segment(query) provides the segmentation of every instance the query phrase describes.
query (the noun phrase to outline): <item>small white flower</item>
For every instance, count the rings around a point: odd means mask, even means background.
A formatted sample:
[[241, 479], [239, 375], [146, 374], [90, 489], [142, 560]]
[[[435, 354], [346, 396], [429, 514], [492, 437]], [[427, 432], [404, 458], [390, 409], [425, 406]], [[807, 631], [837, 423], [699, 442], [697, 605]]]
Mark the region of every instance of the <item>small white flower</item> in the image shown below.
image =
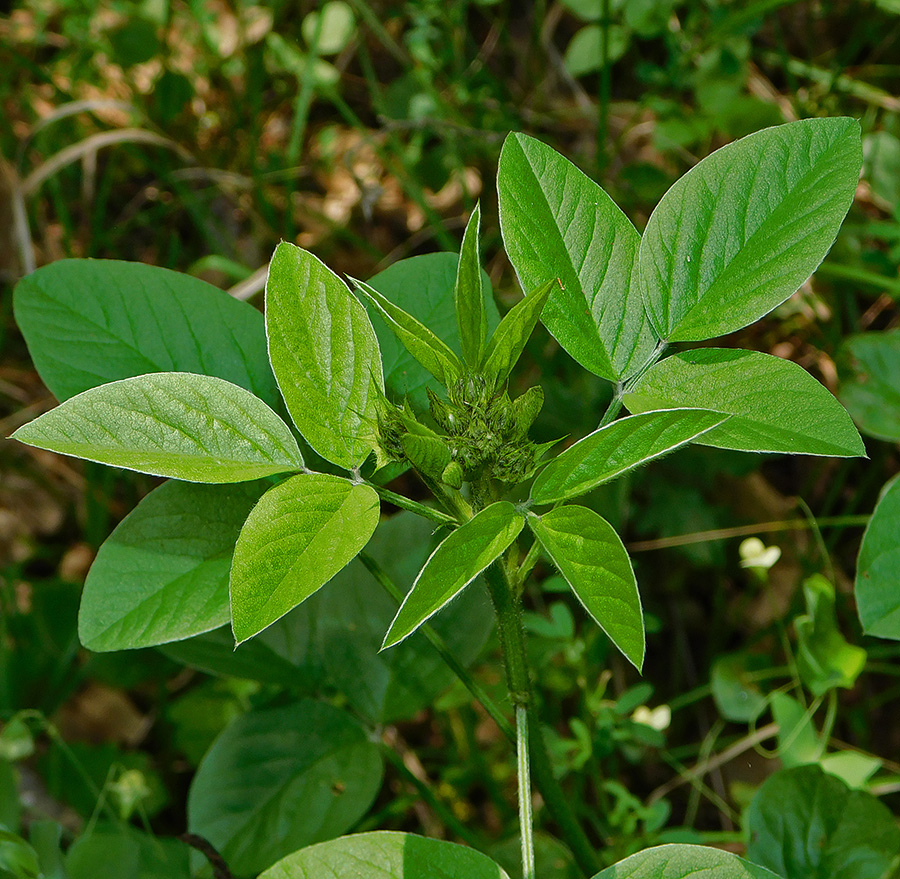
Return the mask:
[[742, 541], [738, 550], [741, 557], [741, 566], [745, 568], [757, 568], [766, 570], [771, 568], [779, 559], [781, 555], [781, 549], [777, 546], [766, 547], [764, 543], [759, 538], [752, 537]]
[[660, 732], [668, 728], [671, 722], [671, 709], [666, 703], [651, 710], [647, 705], [642, 705], [636, 708], [632, 716], [633, 721], [646, 725]]

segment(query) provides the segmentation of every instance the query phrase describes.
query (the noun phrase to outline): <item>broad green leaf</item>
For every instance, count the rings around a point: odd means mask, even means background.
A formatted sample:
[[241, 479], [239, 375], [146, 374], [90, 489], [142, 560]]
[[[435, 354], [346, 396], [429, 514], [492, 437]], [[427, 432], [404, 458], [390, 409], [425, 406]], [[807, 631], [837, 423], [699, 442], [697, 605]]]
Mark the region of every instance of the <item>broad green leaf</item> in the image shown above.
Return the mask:
[[713, 699], [720, 714], [724, 719], [737, 722], [752, 722], [765, 710], [768, 700], [754, 674], [771, 667], [771, 663], [766, 656], [741, 651], [733, 653], [722, 654], [714, 660], [711, 671], [711, 687]]
[[14, 291], [15, 319], [25, 338], [33, 360], [45, 384], [60, 401], [102, 384], [147, 373], [177, 371], [215, 376], [241, 386], [277, 409], [281, 399], [267, 358], [264, 319], [256, 309], [201, 280], [158, 267], [113, 260], [65, 259], [44, 266], [21, 280]]
[[248, 481], [270, 475], [303, 469], [304, 464], [297, 443], [287, 425], [264, 403], [249, 392], [220, 378], [182, 373], [157, 373], [120, 380], [80, 393], [16, 431], [12, 436], [23, 443], [63, 454], [150, 474], [196, 482], [227, 483]]
[[767, 779], [755, 796], [749, 808], [747, 820], [750, 838], [746, 856], [785, 877], [813, 877], [817, 879], [884, 879], [900, 848], [900, 829], [888, 808], [868, 793], [850, 789], [841, 781], [815, 765], [779, 771]]
[[839, 390], [840, 399], [864, 434], [891, 442], [900, 442], [900, 330], [853, 335], [844, 340], [838, 360], [838, 366], [842, 381]]
[[807, 607], [807, 614], [797, 617], [795, 621], [798, 643], [796, 660], [800, 676], [807, 688], [816, 696], [820, 696], [837, 687], [851, 689], [865, 665], [867, 654], [863, 648], [848, 643], [838, 628], [835, 611], [835, 593], [833, 585], [821, 575], [815, 574], [802, 584]]
[[[400, 260], [370, 279], [368, 283], [389, 300], [416, 318], [447, 344], [460, 357], [462, 353], [453, 298], [459, 260], [454, 253], [433, 253]], [[362, 302], [367, 308], [381, 347], [386, 389], [394, 399], [408, 396], [419, 410], [427, 408], [426, 387], [438, 388], [437, 381], [406, 349], [384, 321], [379, 310], [367, 300]], [[481, 275], [483, 303], [489, 332], [498, 325], [499, 318], [489, 279], [482, 269]]]
[[191, 872], [189, 866], [190, 848], [179, 840], [156, 837], [127, 826], [118, 827], [101, 825], [76, 840], [68, 851], [65, 861], [69, 879], [189, 879]]
[[524, 523], [522, 516], [510, 502], [501, 501], [490, 505], [450, 534], [430, 556], [398, 611], [384, 639], [382, 649], [398, 644], [451, 600], [507, 549], [522, 530]]
[[559, 291], [558, 280], [551, 279], [522, 299], [505, 315], [486, 346], [480, 372], [497, 387], [502, 387], [519, 358], [552, 292]]
[[772, 355], [736, 349], [704, 348], [685, 352], [669, 357], [653, 366], [625, 396], [624, 403], [631, 412], [640, 413], [652, 410], [697, 407], [730, 414], [728, 421], [697, 439], [698, 444], [745, 451], [822, 455], [844, 457], [865, 456], [865, 448], [848, 414], [834, 397], [799, 365]]
[[193, 780], [188, 797], [188, 828], [212, 842], [236, 876], [256, 875], [300, 847], [331, 838], [347, 831], [366, 813], [381, 787], [383, 768], [379, 748], [349, 714], [322, 702], [304, 700], [287, 706], [254, 711], [239, 718], [225, 728], [203, 760]]
[[382, 295], [374, 288], [364, 282], [351, 279], [356, 287], [379, 312], [383, 319], [414, 358], [445, 386], [451, 385], [463, 375], [464, 367], [457, 355], [426, 326]]
[[365, 310], [338, 277], [312, 254], [284, 241], [276, 249], [269, 268], [266, 290], [266, 323], [272, 367], [294, 423], [312, 448], [327, 460], [348, 470], [361, 464], [374, 447], [376, 389], [383, 389], [382, 367], [377, 339]]
[[820, 759], [819, 764], [824, 771], [840, 779], [851, 788], [864, 789], [871, 778], [883, 765], [884, 761], [871, 755], [855, 751], [845, 750], [826, 755]]
[[482, 275], [479, 257], [480, 227], [480, 205], [476, 204], [467, 224], [463, 239], [454, 291], [455, 309], [464, 359], [470, 368], [475, 368], [480, 364], [483, 347], [487, 336], [487, 319], [482, 288]]
[[329, 475], [309, 473], [295, 476], [269, 490], [251, 512], [237, 540], [230, 580], [233, 631], [238, 644], [260, 632], [322, 587], [365, 546], [378, 524], [379, 500], [373, 488]]
[[820, 737], [813, 723], [812, 714], [799, 701], [783, 692], [775, 691], [769, 697], [774, 721], [778, 724], [778, 756], [784, 767], [790, 768], [818, 762], [822, 758], [826, 744]]
[[83, 591], [79, 616], [79, 636], [84, 646], [95, 652], [145, 647], [188, 638], [226, 624], [230, 619], [228, 584], [233, 552], [241, 526], [268, 485], [258, 482], [222, 487], [170, 481], [151, 492], [117, 527], [101, 547], [89, 571]]
[[37, 855], [32, 846], [21, 837], [0, 826], [0, 876], [4, 879], [42, 879]]
[[656, 332], [667, 341], [703, 340], [730, 333], [757, 320], [792, 295], [820, 264], [832, 244], [854, 197], [862, 160], [859, 123], [848, 117], [803, 120], [758, 131], [722, 148], [701, 161], [671, 187], [652, 214], [640, 243], [639, 272], [644, 302]]
[[631, 856], [596, 875], [593, 879], [701, 879], [780, 879], [764, 867], [743, 859], [732, 853], [710, 847], [690, 844], [669, 844], [648, 849]]
[[[541, 879], [582, 879], [583, 875], [579, 870], [570, 851], [564, 843], [548, 833], [537, 829], [533, 834], [535, 861], [535, 875]], [[521, 876], [521, 837], [517, 835], [487, 847], [487, 853], [504, 869], [512, 876]]]
[[896, 640], [900, 640], [900, 590], [898, 586], [897, 572], [900, 568], [900, 477], [894, 477], [884, 487], [863, 538], [857, 563], [855, 593], [858, 610], [864, 633], [869, 635]]
[[554, 509], [541, 516], [529, 513], [528, 524], [544, 550], [589, 614], [630, 662], [640, 671], [645, 654], [645, 637], [642, 609], [636, 581], [629, 556], [614, 528], [599, 515], [586, 507], [569, 505]]
[[532, 487], [531, 496], [536, 503], [549, 503], [574, 498], [639, 466], [662, 456], [700, 437], [726, 420], [728, 416], [719, 412], [688, 408], [647, 412], [618, 420], [598, 430], [579, 441], [551, 461], [539, 474]]
[[563, 287], [552, 296], [542, 316], [543, 323], [574, 359], [591, 372], [613, 381], [623, 379], [636, 372], [649, 357], [657, 340], [647, 319], [637, 281], [637, 256], [641, 237], [604, 190], [553, 149], [526, 135], [513, 133], [504, 142], [498, 169], [498, 188], [501, 228], [504, 244], [524, 290], [532, 290], [552, 277], [558, 277]]
[[376, 831], [339, 838], [298, 851], [283, 859], [261, 875], [259, 879], [382, 879], [508, 879], [507, 874], [486, 856], [471, 848], [448, 842], [395, 831]]
[[[417, 632], [390, 650], [379, 652], [386, 631], [397, 612], [397, 602], [386, 593], [358, 557], [336, 576], [332, 582], [302, 606], [310, 605], [317, 653], [330, 682], [346, 697], [351, 707], [375, 724], [393, 723], [410, 717], [430, 705], [456, 678], [422, 632]], [[436, 544], [433, 523], [406, 511], [382, 521], [364, 553], [382, 567], [399, 589], [407, 590]], [[476, 659], [493, 629], [493, 616], [486, 590], [476, 581], [430, 621], [459, 662], [466, 666]]]

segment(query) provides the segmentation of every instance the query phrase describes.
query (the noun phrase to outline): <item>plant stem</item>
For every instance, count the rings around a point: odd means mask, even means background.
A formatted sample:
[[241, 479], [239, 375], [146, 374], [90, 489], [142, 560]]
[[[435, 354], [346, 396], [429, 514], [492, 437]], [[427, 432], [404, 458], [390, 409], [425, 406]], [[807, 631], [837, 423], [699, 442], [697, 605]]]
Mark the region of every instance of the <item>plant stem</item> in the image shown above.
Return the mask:
[[378, 485], [368, 482], [367, 484], [375, 490], [381, 498], [400, 508], [417, 514], [443, 525], [458, 525], [456, 518], [440, 510], [425, 505]]
[[527, 710], [524, 705], [518, 705], [516, 710], [517, 754], [517, 771], [521, 848], [523, 871], [523, 879], [535, 879], [532, 805], [531, 796], [528, 720]]
[[523, 709], [527, 723], [529, 743], [530, 770], [547, 807], [582, 871], [589, 876], [599, 871], [599, 864], [593, 847], [579, 823], [553, 771], [533, 702], [533, 694], [527, 657], [520, 596], [514, 594], [503, 562], [497, 561], [488, 567], [484, 573], [498, 621], [498, 630], [505, 663], [510, 698], [516, 709], [517, 719]]
[[[420, 629], [439, 654], [442, 659], [490, 716], [507, 739], [511, 742], [516, 742], [516, 734], [499, 707], [451, 652], [444, 639], [426, 622]], [[362, 563], [385, 590], [398, 604], [402, 604], [404, 597], [400, 590], [387, 573], [376, 560], [363, 551], [358, 557]]]

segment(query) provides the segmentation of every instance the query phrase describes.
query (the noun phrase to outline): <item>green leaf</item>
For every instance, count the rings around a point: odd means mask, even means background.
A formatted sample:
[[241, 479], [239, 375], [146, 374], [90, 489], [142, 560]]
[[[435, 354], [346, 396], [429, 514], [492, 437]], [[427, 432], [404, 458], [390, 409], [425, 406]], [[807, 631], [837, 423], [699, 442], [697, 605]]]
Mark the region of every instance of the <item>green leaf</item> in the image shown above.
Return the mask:
[[349, 879], [508, 879], [507, 874], [489, 858], [473, 849], [452, 843], [394, 831], [379, 831], [352, 835], [316, 845], [291, 854], [262, 874], [259, 879]]
[[753, 673], [772, 667], [766, 656], [741, 651], [727, 654], [721, 654], [714, 660], [711, 671], [711, 688], [714, 701], [720, 714], [724, 719], [736, 722], [749, 723], [755, 720], [765, 709], [768, 701]]
[[482, 275], [479, 257], [480, 215], [480, 205], [476, 204], [465, 229], [458, 265], [458, 271], [454, 288], [454, 302], [464, 360], [473, 369], [480, 365], [483, 347], [487, 336], [487, 319], [482, 288]]
[[854, 197], [862, 160], [859, 122], [843, 117], [797, 121], [756, 132], [720, 149], [701, 161], [671, 187], [653, 212], [641, 240], [639, 258], [641, 286], [645, 305], [656, 332], [668, 342], [709, 339], [747, 326], [787, 299], [817, 268], [831, 246]]
[[450, 534], [430, 556], [398, 611], [384, 639], [382, 650], [395, 645], [410, 635], [423, 623], [450, 601], [508, 548], [522, 530], [524, 523], [522, 516], [510, 502], [501, 501], [490, 505]]
[[284, 241], [276, 249], [270, 265], [266, 289], [266, 322], [271, 363], [292, 419], [307, 442], [320, 456], [348, 470], [361, 464], [374, 447], [376, 391], [383, 390], [382, 367], [377, 339], [366, 312], [340, 279], [312, 254]]
[[701, 876], [705, 879], [779, 879], [768, 870], [728, 852], [709, 847], [689, 844], [669, 844], [648, 849], [631, 856], [596, 875], [593, 879], [696, 879]]
[[628, 28], [614, 23], [604, 29], [598, 24], [587, 25], [579, 29], [573, 36], [564, 53], [563, 62], [570, 76], [579, 77], [602, 69], [604, 30], [608, 41], [607, 63], [611, 64], [620, 59], [628, 49], [631, 34]]
[[188, 830], [207, 838], [222, 855], [236, 876], [255, 875], [300, 847], [331, 838], [347, 831], [367, 812], [381, 786], [383, 768], [379, 748], [349, 714], [322, 702], [304, 700], [287, 706], [254, 711], [233, 721], [218, 737], [197, 770], [188, 797]]
[[900, 330], [853, 335], [845, 339], [838, 357], [838, 367], [842, 379], [838, 396], [864, 434], [891, 442], [900, 442]]
[[[458, 255], [451, 253], [433, 253], [400, 260], [370, 279], [368, 283], [385, 297], [424, 324], [460, 357], [462, 352], [453, 297], [459, 262]], [[427, 409], [426, 386], [439, 387], [431, 375], [403, 346], [381, 316], [381, 312], [367, 300], [363, 303], [367, 308], [381, 347], [386, 389], [394, 399], [408, 396], [419, 410]], [[488, 276], [481, 270], [482, 295], [488, 330], [495, 328], [500, 321]]]
[[551, 293], [559, 288], [557, 279], [551, 279], [521, 300], [505, 315], [491, 337], [486, 347], [480, 372], [498, 388], [503, 386], [521, 354], [538, 321]]
[[109, 651], [145, 647], [188, 638], [226, 624], [230, 619], [228, 582], [235, 543], [243, 523], [267, 486], [260, 482], [246, 483], [226, 488], [171, 481], [150, 492], [117, 527], [101, 547], [89, 571], [83, 591], [79, 616], [79, 636], [84, 646], [93, 651]]
[[14, 298], [15, 317], [43, 382], [60, 401], [102, 384], [147, 373], [176, 371], [211, 375], [232, 382], [255, 394], [275, 409], [280, 405], [280, 396], [268, 360], [263, 316], [254, 307], [197, 278], [153, 266], [112, 260], [66, 259], [42, 267], [17, 283]]
[[330, 0], [321, 6], [321, 11], [310, 12], [304, 17], [301, 27], [301, 32], [308, 46], [320, 55], [329, 55], [339, 53], [352, 38], [355, 27], [355, 18], [352, 7], [342, 0]]
[[528, 524], [545, 551], [589, 614], [630, 662], [640, 671], [644, 660], [645, 638], [642, 609], [636, 581], [629, 556], [615, 529], [599, 515], [586, 507], [570, 505], [554, 509], [541, 516], [529, 513]]
[[378, 310], [380, 315], [414, 358], [445, 386], [449, 386], [463, 375], [464, 367], [457, 355], [426, 326], [382, 295], [374, 288], [364, 282], [350, 279], [356, 287]]
[[807, 688], [816, 696], [820, 696], [837, 687], [852, 689], [857, 678], [864, 668], [867, 657], [865, 650], [846, 641], [837, 626], [835, 610], [835, 593], [833, 585], [821, 575], [817, 574], [804, 581], [803, 588], [808, 614], [796, 617], [795, 624], [798, 640], [797, 663], [800, 676]]
[[783, 692], [775, 691], [769, 696], [773, 717], [779, 727], [778, 736], [778, 756], [783, 766], [789, 768], [818, 762], [824, 753], [826, 743], [821, 740], [813, 724], [812, 715], [800, 702]]
[[[378, 585], [360, 559], [355, 559], [303, 607], [312, 606], [316, 649], [330, 682], [345, 696], [353, 709], [375, 724], [386, 724], [408, 719], [433, 702], [456, 678], [421, 630], [389, 650], [379, 652], [386, 631], [397, 612], [397, 602]], [[407, 590], [436, 544], [433, 523], [406, 511], [382, 521], [364, 553], [376, 561], [401, 590]], [[429, 621], [458, 660], [466, 667], [479, 656], [493, 628], [493, 616], [486, 590], [477, 581]]]
[[747, 856], [784, 877], [814, 877], [818, 879], [883, 879], [900, 849], [900, 829], [890, 811], [870, 794], [856, 790], [851, 791], [842, 781], [824, 772], [817, 766], [806, 766], [781, 771], [769, 777], [754, 797], [748, 812], [749, 843]]
[[745, 451], [822, 455], [844, 457], [865, 456], [865, 447], [846, 411], [829, 392], [797, 364], [772, 355], [736, 349], [703, 348], [677, 354], [654, 365], [623, 398], [629, 411], [639, 413], [651, 410], [693, 407], [715, 410], [732, 416], [728, 421], [695, 440], [698, 444]]
[[498, 188], [501, 228], [504, 244], [524, 290], [531, 290], [551, 277], [559, 277], [562, 287], [549, 302], [541, 320], [574, 359], [591, 372], [613, 381], [623, 379], [637, 371], [649, 357], [657, 340], [646, 317], [637, 278], [637, 259], [640, 235], [603, 189], [550, 147], [526, 135], [513, 133], [504, 142], [498, 169]]
[[33, 848], [22, 838], [0, 827], [0, 876], [4, 879], [42, 879], [37, 855]]
[[75, 841], [66, 855], [66, 867], [69, 879], [187, 879], [191, 876], [188, 846], [179, 840], [156, 837], [126, 826], [118, 827], [101, 825]]
[[378, 524], [380, 499], [371, 487], [325, 474], [300, 474], [270, 489], [250, 513], [237, 541], [231, 573], [231, 599], [233, 631], [238, 644], [260, 632], [322, 587], [365, 546]]
[[696, 439], [727, 420], [727, 415], [700, 409], [673, 409], [645, 413], [621, 419], [601, 428], [579, 441], [556, 457], [540, 472], [533, 485], [531, 495], [535, 503], [549, 503], [574, 498], [639, 466], [662, 456]]
[[900, 477], [894, 477], [884, 487], [869, 523], [864, 534], [857, 563], [855, 593], [858, 610], [864, 633], [868, 635], [896, 640], [900, 640], [900, 592], [897, 588], [897, 572], [900, 568]]
[[264, 403], [249, 392], [220, 378], [182, 373], [156, 373], [117, 381], [80, 393], [16, 431], [12, 438], [33, 446], [84, 459], [150, 474], [197, 482], [228, 483], [252, 480], [266, 476], [304, 468], [299, 446], [287, 425]]

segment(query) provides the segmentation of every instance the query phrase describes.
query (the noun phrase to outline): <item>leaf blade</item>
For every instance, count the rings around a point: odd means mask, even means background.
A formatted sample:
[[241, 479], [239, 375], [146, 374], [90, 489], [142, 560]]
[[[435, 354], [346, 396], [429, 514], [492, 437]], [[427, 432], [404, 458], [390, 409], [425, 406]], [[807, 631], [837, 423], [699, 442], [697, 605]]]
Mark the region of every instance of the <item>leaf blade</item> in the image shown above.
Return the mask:
[[771, 355], [737, 349], [704, 348], [676, 354], [654, 365], [623, 398], [626, 406], [632, 413], [697, 406], [730, 414], [729, 420], [695, 441], [699, 444], [746, 451], [852, 457], [865, 455], [865, 448], [847, 413], [829, 392], [797, 364]]
[[348, 470], [360, 465], [375, 446], [375, 393], [372, 386], [383, 391], [383, 376], [378, 342], [365, 310], [339, 278], [312, 254], [284, 241], [276, 249], [271, 261], [266, 286], [266, 321], [270, 360], [288, 409], [301, 434], [319, 455]]
[[709, 339], [747, 326], [784, 301], [812, 274], [827, 253], [852, 202], [862, 161], [859, 123], [845, 118], [803, 120], [759, 131], [726, 146], [701, 161], [670, 188], [652, 214], [640, 244], [639, 259], [641, 287], [647, 311], [658, 335], [669, 342]]
[[896, 586], [896, 573], [900, 561], [900, 478], [894, 477], [884, 486], [870, 521], [864, 533], [857, 563], [855, 590], [858, 611], [863, 630], [866, 634], [900, 641], [900, 599]]
[[523, 518], [509, 502], [501, 501], [490, 505], [450, 534], [429, 557], [391, 624], [383, 642], [382, 649], [396, 645], [413, 633], [417, 628], [446, 604], [504, 552], [516, 538], [524, 526]]
[[480, 371], [498, 387], [503, 386], [516, 362], [517, 362], [547, 303], [551, 293], [558, 288], [558, 279], [551, 279], [523, 298], [505, 315], [491, 337], [484, 351], [484, 356]]
[[230, 582], [233, 633], [238, 644], [257, 634], [312, 595], [351, 561], [366, 544], [377, 526], [380, 508], [378, 496], [371, 487], [329, 475], [308, 473], [298, 475], [270, 489], [253, 509], [247, 519], [236, 544]]
[[617, 533], [600, 515], [585, 507], [569, 505], [559, 507], [540, 516], [528, 513], [528, 524], [541, 546], [558, 569], [588, 613], [632, 664], [640, 671], [643, 663], [645, 648], [643, 616], [637, 584], [628, 554]]
[[635, 468], [664, 455], [696, 439], [724, 422], [729, 417], [722, 413], [699, 409], [673, 409], [634, 415], [611, 423], [582, 439], [553, 459], [537, 476], [531, 490], [532, 499], [538, 503], [551, 503], [576, 497]]
[[91, 567], [84, 586], [78, 620], [79, 637], [84, 646], [95, 652], [140, 648], [183, 640], [226, 624], [230, 619], [228, 583], [235, 542], [246, 518], [266, 487], [263, 483], [247, 483], [228, 488], [171, 481], [150, 492], [117, 527], [101, 547]]
[[465, 229], [460, 255], [456, 280], [454, 287], [454, 301], [460, 338], [464, 360], [470, 368], [475, 368], [480, 362], [487, 335], [487, 319], [482, 288], [482, 275], [479, 258], [480, 228], [481, 215], [480, 203], [476, 203]]
[[116, 260], [65, 259], [43, 266], [17, 283], [13, 302], [16, 321], [26, 339], [33, 360], [46, 386], [61, 401], [98, 385], [153, 372], [186, 372], [211, 375], [245, 388], [276, 409], [280, 406], [280, 395], [268, 360], [263, 316], [254, 308], [202, 280], [159, 267]]
[[246, 481], [303, 468], [303, 459], [290, 429], [266, 404], [242, 388], [215, 377], [178, 373], [159, 373], [129, 378], [92, 388], [66, 400], [57, 407], [17, 430], [12, 437], [27, 444], [105, 464], [188, 481], [222, 483]]
[[560, 278], [563, 290], [549, 303], [542, 320], [564, 349], [586, 369], [612, 381], [628, 378], [645, 362], [657, 341], [645, 313], [636, 271], [640, 235], [604, 190], [550, 147], [522, 134], [512, 133], [504, 143], [498, 168], [498, 188], [501, 230], [505, 246], [524, 290], [532, 290], [551, 276]]

